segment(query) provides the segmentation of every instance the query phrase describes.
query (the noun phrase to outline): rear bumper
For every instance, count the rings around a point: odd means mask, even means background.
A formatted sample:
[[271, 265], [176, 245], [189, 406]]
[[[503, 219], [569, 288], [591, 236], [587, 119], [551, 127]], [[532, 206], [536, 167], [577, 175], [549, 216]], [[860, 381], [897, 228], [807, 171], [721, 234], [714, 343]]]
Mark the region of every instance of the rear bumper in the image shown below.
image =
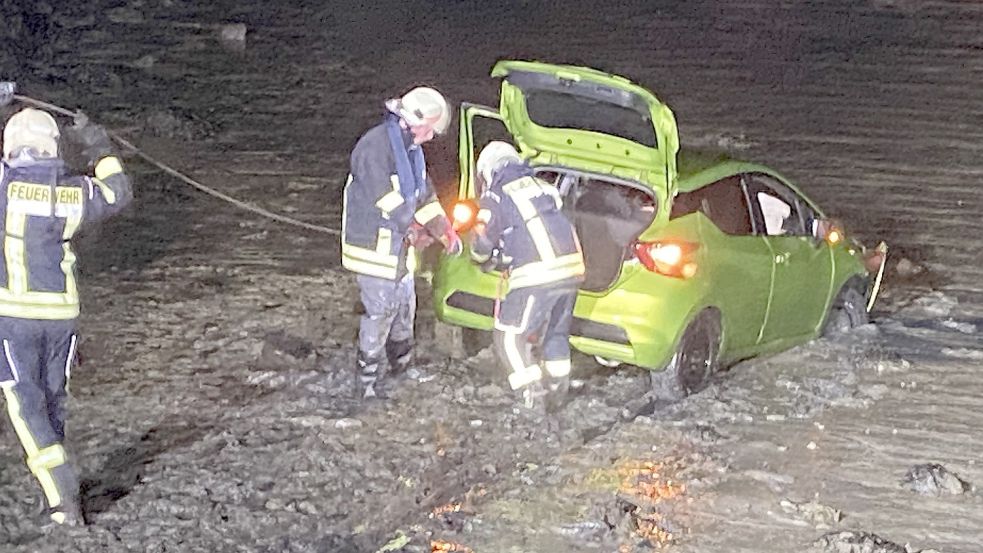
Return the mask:
[[[648, 275], [638, 275], [637, 282], [623, 282], [620, 286], [603, 296], [582, 292], [578, 296], [570, 338], [571, 345], [581, 352], [653, 369], [664, 367], [672, 354], [677, 339], [688, 321], [695, 301], [692, 295], [676, 288], [684, 285], [681, 281], [666, 283], [667, 278], [659, 277], [659, 283], [649, 282]], [[456, 325], [488, 330], [493, 328], [495, 293], [491, 287], [485, 286], [485, 294], [457, 289], [442, 289], [436, 285], [434, 308], [440, 320]]]
[[[571, 328], [571, 339], [581, 338], [630, 348], [631, 342], [625, 329], [614, 324], [599, 322], [575, 315]], [[466, 313], [471, 316], [477, 315], [488, 319], [487, 328], [492, 328], [495, 300], [467, 292], [461, 291], [456, 291], [447, 296], [444, 318], [454, 318], [455, 312], [458, 316]], [[450, 319], [448, 322], [457, 322]]]

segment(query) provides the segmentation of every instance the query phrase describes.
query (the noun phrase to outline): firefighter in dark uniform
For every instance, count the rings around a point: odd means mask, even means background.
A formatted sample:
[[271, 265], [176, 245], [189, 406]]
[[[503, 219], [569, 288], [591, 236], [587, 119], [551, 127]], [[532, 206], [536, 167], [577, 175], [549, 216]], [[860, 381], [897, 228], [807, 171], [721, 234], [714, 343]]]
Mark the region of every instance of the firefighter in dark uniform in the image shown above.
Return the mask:
[[472, 260], [505, 268], [508, 291], [497, 305], [493, 343], [498, 356], [510, 371], [509, 380], [511, 388], [519, 393], [527, 407], [539, 410], [560, 404], [567, 392], [571, 367], [569, 335], [578, 288], [585, 271], [581, 248], [573, 226], [561, 211], [562, 201], [556, 188], [537, 178], [510, 144], [494, 140], [482, 149], [476, 165], [477, 171], [485, 183], [471, 245]]
[[422, 145], [447, 130], [451, 118], [449, 106], [441, 94], [432, 88], [417, 87], [398, 99], [388, 100], [383, 122], [367, 131], [357, 143], [351, 155], [351, 171], [344, 191], [342, 245], [343, 267], [356, 273], [364, 313], [360, 321], [356, 372], [359, 395], [363, 398], [384, 397], [380, 380], [383, 376], [382, 361], [387, 358], [391, 373], [404, 372], [412, 363], [416, 297], [414, 283], [417, 250], [436, 240], [441, 242], [448, 253], [459, 254], [462, 248], [460, 241], [438, 200], [428, 176]]
[[0, 166], [0, 227], [2, 231], [0, 277], [0, 385], [14, 430], [26, 454], [27, 465], [40, 484], [51, 520], [58, 524], [83, 525], [77, 473], [63, 445], [65, 438], [67, 386], [77, 344], [75, 322], [80, 310], [71, 237], [82, 227], [102, 220], [120, 211], [132, 198], [130, 183], [111, 147], [106, 131], [82, 118], [70, 130], [94, 167], [94, 177], [68, 175], [58, 153], [59, 129], [53, 117], [42, 111], [26, 108], [13, 115], [3, 128], [3, 160]]

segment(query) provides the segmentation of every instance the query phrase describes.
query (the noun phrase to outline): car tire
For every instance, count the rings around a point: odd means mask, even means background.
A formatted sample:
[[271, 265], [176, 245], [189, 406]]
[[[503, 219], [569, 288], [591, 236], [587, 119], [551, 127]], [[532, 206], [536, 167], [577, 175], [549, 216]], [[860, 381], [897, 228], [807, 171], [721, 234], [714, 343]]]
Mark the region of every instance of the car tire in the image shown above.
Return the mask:
[[719, 358], [721, 330], [719, 317], [715, 313], [705, 312], [692, 321], [683, 333], [676, 350], [667, 366], [662, 371], [653, 371], [650, 376], [652, 392], [656, 399], [673, 401], [681, 399], [704, 388], [719, 367]]
[[864, 296], [855, 287], [845, 287], [837, 296], [831, 305], [822, 330], [822, 336], [828, 338], [843, 334], [854, 328], [867, 324], [869, 320]]

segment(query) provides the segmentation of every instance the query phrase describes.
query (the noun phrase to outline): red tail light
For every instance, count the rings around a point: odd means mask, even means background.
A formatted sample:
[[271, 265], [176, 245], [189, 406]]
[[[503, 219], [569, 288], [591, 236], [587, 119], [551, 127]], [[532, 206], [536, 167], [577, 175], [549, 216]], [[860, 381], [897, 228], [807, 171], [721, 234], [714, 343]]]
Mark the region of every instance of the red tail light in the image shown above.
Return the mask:
[[650, 271], [677, 278], [690, 278], [696, 274], [697, 266], [692, 254], [699, 246], [694, 243], [679, 241], [658, 241], [656, 242], [637, 242], [634, 247], [635, 254], [639, 261]]

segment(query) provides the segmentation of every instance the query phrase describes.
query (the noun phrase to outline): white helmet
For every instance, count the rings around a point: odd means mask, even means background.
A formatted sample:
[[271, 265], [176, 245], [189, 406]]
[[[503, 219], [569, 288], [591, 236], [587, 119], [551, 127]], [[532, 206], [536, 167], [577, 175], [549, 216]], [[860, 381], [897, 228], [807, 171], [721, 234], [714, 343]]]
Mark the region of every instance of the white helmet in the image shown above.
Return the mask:
[[476, 164], [476, 170], [486, 184], [490, 184], [495, 171], [508, 162], [521, 161], [521, 158], [515, 148], [509, 143], [502, 141], [492, 141], [483, 147], [478, 157]]
[[445, 98], [435, 89], [427, 87], [418, 87], [409, 91], [400, 98], [387, 101], [386, 105], [389, 110], [397, 114], [411, 126], [427, 124], [432, 125], [435, 133], [442, 134], [446, 132], [449, 127], [451, 118], [450, 107]]
[[9, 118], [3, 130], [3, 158], [9, 160], [12, 155], [25, 148], [33, 149], [40, 157], [57, 157], [59, 130], [56, 122], [52, 116], [46, 112], [31, 108], [25, 108]]

